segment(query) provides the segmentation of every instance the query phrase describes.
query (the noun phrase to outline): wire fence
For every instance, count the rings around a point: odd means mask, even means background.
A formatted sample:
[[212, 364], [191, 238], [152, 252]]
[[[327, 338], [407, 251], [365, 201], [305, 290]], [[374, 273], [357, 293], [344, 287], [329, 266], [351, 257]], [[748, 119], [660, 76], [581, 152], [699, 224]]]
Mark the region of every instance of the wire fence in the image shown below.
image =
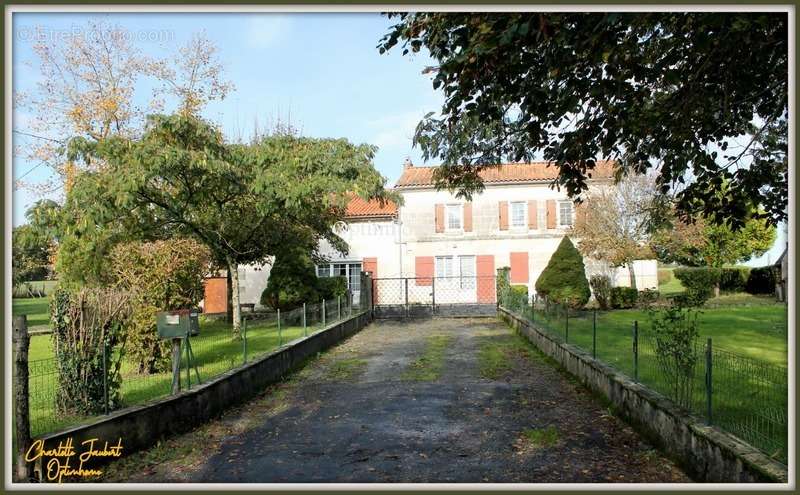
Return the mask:
[[741, 438], [780, 462], [787, 463], [788, 433], [788, 368], [740, 355], [714, 345], [711, 338], [690, 343], [691, 351], [682, 355], [671, 351], [673, 343], [667, 342], [654, 330], [651, 321], [630, 321], [621, 317], [621, 311], [578, 310], [540, 298], [529, 301], [527, 295], [506, 291], [498, 296], [502, 307], [533, 323], [558, 340], [580, 347], [597, 359], [613, 366], [635, 380], [670, 398], [676, 405], [704, 418], [708, 424], [713, 424]]
[[[181, 344], [181, 391], [206, 382], [226, 372], [258, 359], [276, 350], [368, 309], [371, 303], [368, 291], [361, 291], [361, 298], [353, 301], [350, 294], [330, 300], [304, 304], [290, 311], [262, 313], [244, 313], [240, 338], [236, 337], [229, 322], [201, 317], [199, 335], [187, 337], [188, 345]], [[59, 375], [57, 358], [29, 360], [29, 424], [33, 438], [93, 419], [99, 416], [77, 416], [64, 414], [57, 406]], [[173, 375], [172, 370], [155, 373], [141, 373], [137, 364], [123, 358], [120, 372], [121, 378], [119, 407], [131, 406], [166, 397], [172, 393]], [[106, 396], [106, 409], [112, 413], [110, 402]], [[109, 377], [107, 373], [105, 379], [107, 384]]]
[[408, 277], [376, 278], [372, 280], [372, 288], [374, 303], [373, 311], [376, 318], [399, 318], [441, 316], [462, 316], [496, 314], [496, 276], [465, 276], [433, 277]]

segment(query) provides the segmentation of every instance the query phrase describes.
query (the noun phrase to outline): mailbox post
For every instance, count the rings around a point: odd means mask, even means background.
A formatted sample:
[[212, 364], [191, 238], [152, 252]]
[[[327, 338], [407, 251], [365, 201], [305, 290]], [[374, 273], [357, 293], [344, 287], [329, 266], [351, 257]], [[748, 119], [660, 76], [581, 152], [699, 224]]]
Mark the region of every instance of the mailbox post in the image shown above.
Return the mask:
[[[173, 377], [171, 391], [173, 395], [179, 393], [181, 388], [181, 382], [180, 378], [182, 346], [185, 340], [187, 351], [187, 387], [190, 385], [190, 377], [189, 373], [191, 365], [191, 347], [188, 341], [190, 335], [199, 335], [199, 310], [182, 309], [182, 310], [165, 311], [157, 313], [157, 326], [159, 338], [172, 340], [172, 367]], [[196, 371], [199, 383], [199, 375]]]

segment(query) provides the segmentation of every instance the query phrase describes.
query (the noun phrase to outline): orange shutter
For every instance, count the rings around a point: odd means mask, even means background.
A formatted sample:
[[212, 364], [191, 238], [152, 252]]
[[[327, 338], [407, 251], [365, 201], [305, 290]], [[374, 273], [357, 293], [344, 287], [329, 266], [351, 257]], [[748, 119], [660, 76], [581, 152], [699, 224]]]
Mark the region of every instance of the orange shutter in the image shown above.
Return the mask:
[[556, 229], [556, 200], [547, 200], [546, 204], [547, 208], [547, 229]]
[[432, 279], [434, 272], [434, 258], [431, 256], [417, 256], [415, 259], [415, 268], [416, 286], [428, 286], [432, 285]]
[[528, 283], [529, 277], [529, 267], [528, 252], [512, 252], [510, 255], [510, 283]]
[[529, 229], [538, 229], [538, 215], [537, 200], [528, 200], [528, 225]]
[[203, 313], [214, 314], [226, 313], [228, 308], [227, 301], [227, 277], [212, 277], [204, 280], [204, 290]]
[[496, 303], [496, 286], [494, 266], [494, 255], [479, 255], [476, 257], [477, 273], [477, 299], [479, 303]]
[[502, 200], [499, 204], [499, 230], [508, 230], [508, 202]]
[[463, 207], [463, 223], [465, 232], [472, 232], [472, 202], [466, 202]]
[[377, 268], [377, 257], [367, 257], [362, 259], [362, 271], [366, 272], [370, 272], [372, 279], [376, 279], [378, 275]]
[[435, 204], [435, 230], [438, 234], [444, 232], [444, 204]]

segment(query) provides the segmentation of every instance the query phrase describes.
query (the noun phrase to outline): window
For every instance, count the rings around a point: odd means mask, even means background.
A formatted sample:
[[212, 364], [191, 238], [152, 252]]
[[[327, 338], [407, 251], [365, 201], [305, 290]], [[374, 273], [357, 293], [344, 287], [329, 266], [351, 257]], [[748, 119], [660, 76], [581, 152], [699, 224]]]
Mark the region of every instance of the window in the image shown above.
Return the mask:
[[511, 228], [525, 228], [527, 223], [526, 215], [527, 211], [527, 204], [524, 202], [510, 202], [511, 214]]
[[463, 206], [459, 204], [454, 204], [452, 205], [446, 205], [446, 230], [451, 231], [455, 231], [462, 230], [463, 226]]
[[330, 275], [330, 265], [328, 264], [324, 264], [322, 265], [318, 265], [317, 268], [317, 273], [318, 277], [322, 278], [329, 277]]
[[568, 227], [573, 225], [573, 203], [570, 201], [560, 201], [559, 204], [559, 225], [563, 227]]
[[435, 274], [436, 278], [450, 277], [454, 276], [454, 271], [453, 256], [437, 256], [435, 259]]
[[349, 291], [356, 291], [360, 290], [360, 275], [362, 267], [360, 263], [339, 263], [331, 264], [327, 263], [316, 266], [317, 276], [321, 278], [337, 276], [346, 277]]
[[352, 263], [348, 265], [349, 269], [349, 277], [348, 281], [350, 290], [355, 292], [360, 290], [360, 285], [361, 263]]
[[475, 256], [459, 256], [460, 282], [460, 287], [463, 289], [473, 289], [476, 285], [475, 273], [476, 267], [475, 260]]

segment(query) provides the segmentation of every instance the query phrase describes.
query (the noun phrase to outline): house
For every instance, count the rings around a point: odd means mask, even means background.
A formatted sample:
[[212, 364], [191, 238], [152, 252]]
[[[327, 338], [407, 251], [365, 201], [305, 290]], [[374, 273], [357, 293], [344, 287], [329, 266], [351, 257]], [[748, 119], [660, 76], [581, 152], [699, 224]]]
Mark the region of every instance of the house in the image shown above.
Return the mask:
[[[576, 208], [565, 192], [549, 188], [558, 170], [546, 162], [506, 164], [480, 172], [486, 189], [470, 201], [457, 198], [446, 190], [437, 191], [433, 179], [434, 167], [418, 167], [406, 160], [403, 171], [393, 188], [404, 197], [402, 206], [354, 198], [349, 204], [345, 221], [332, 227], [349, 245], [349, 253], [342, 255], [323, 242], [319, 251], [329, 260], [317, 267], [318, 276], [346, 276], [355, 297], [361, 292], [359, 272], [370, 271], [374, 278], [385, 280], [374, 295], [378, 302], [406, 297], [412, 302], [426, 302], [432, 292], [429, 287], [437, 283], [437, 302], [494, 302], [494, 277], [498, 268], [508, 266], [512, 285], [525, 285], [533, 295], [535, 282], [563, 237], [569, 232], [575, 220]], [[243, 303], [258, 303], [269, 273], [269, 265], [244, 267], [239, 271]], [[655, 260], [638, 260], [634, 265], [638, 289], [657, 288], [657, 268]], [[596, 273], [609, 274], [615, 286], [628, 286], [628, 268], [612, 268], [598, 261], [587, 260], [587, 276]], [[613, 161], [598, 162], [589, 182], [589, 188], [612, 185]], [[411, 277], [410, 287], [400, 286], [406, 282], [389, 282]]]

